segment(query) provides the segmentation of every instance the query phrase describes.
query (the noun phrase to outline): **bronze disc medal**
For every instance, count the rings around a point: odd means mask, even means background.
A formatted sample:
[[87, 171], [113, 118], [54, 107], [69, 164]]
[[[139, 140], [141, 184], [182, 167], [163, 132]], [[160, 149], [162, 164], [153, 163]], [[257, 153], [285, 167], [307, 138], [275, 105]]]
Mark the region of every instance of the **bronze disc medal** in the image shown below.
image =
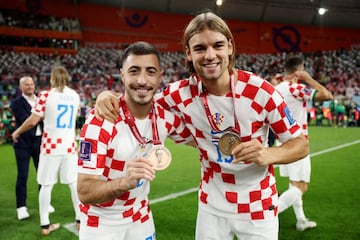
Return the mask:
[[239, 144], [241, 143], [240, 137], [236, 134], [231, 132], [227, 132], [229, 133], [226, 133], [220, 137], [218, 145], [221, 152], [226, 155], [230, 156], [232, 155], [231, 153], [234, 148], [235, 147]]
[[149, 152], [147, 157], [151, 163], [152, 163], [155, 170], [163, 170], [167, 168], [170, 165], [171, 161], [172, 158], [171, 153], [167, 148], [161, 145], [155, 145]]

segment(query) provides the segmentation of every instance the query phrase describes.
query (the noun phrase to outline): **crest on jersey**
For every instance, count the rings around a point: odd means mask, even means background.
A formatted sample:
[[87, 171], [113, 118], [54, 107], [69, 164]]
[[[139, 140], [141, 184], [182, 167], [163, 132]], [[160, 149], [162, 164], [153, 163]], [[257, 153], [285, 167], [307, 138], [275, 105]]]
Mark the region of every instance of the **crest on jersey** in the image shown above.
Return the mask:
[[148, 138], [144, 137], [143, 138], [145, 143], [138, 143], [138, 149], [140, 152], [144, 152], [146, 148], [146, 143], [150, 142], [150, 140]]
[[80, 152], [79, 156], [80, 160], [85, 161], [90, 161], [91, 159], [91, 143], [87, 141], [80, 141]]
[[224, 115], [220, 113], [216, 113], [212, 115], [213, 122], [215, 123], [218, 128], [220, 128], [221, 125], [224, 119]]

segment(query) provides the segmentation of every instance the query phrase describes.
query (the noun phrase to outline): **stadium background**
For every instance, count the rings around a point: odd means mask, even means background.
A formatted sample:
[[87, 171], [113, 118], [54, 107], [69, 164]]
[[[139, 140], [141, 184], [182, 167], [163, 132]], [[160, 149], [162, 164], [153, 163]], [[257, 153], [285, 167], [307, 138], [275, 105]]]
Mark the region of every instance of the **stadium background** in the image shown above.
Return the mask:
[[[358, 30], [360, 26], [360, 1], [336, 1], [332, 0], [322, 1], [289, 1], [256, 1], [259, 6], [252, 7], [251, 1], [225, 1], [222, 7], [216, 8], [213, 1], [180, 1], [186, 10], [179, 9], [176, 13], [169, 13], [165, 11], [176, 7], [174, 1], [101, 1], [62, 0], [56, 1], [34, 0], [15, 0], [11, 1], [1, 1], [0, 8], [5, 9], [14, 9], [26, 12], [28, 17], [39, 14], [61, 18], [76, 18], [80, 21], [81, 30], [77, 32], [43, 31], [28, 29], [10, 29], [3, 25], [0, 30], [0, 35], [12, 35], [36, 37], [46, 37], [80, 40], [81, 46], [110, 47], [121, 47], [129, 43], [140, 39], [152, 42], [162, 51], [181, 51], [181, 38], [183, 29], [191, 17], [191, 14], [182, 14], [177, 12], [195, 13], [205, 8], [213, 9], [226, 19], [235, 36], [238, 53], [276, 53], [286, 51], [299, 51], [306, 52], [323, 50], [348, 49], [360, 46], [360, 34]], [[327, 2], [331, 3], [329, 11], [323, 16], [317, 16], [317, 7], [321, 4], [326, 6]], [[142, 9], [142, 4], [148, 9], [162, 9], [164, 12], [156, 12]], [[129, 5], [138, 8], [128, 8]], [[249, 18], [253, 21], [243, 21]], [[57, 50], [59, 54], [64, 50]], [[229, 9], [234, 9], [231, 13]]]
[[[95, 0], [91, 1], [71, 0], [46, 1], [42, 0], [13, 0], [0, 2], [0, 10], [4, 13], [10, 12], [23, 13], [25, 21], [39, 16], [60, 19], [77, 19], [80, 25], [78, 29], [48, 29], [0, 24], [1, 74], [2, 97], [8, 93], [5, 88], [12, 84], [12, 90], [17, 88], [18, 75], [10, 79], [9, 72], [3, 71], [5, 65], [15, 63], [8, 61], [13, 55], [29, 57], [47, 55], [46, 59], [52, 64], [60, 56], [67, 58], [76, 58], [83, 50], [96, 49], [94, 55], [101, 51], [120, 51], [133, 41], [144, 40], [153, 43], [162, 51], [164, 56], [169, 53], [177, 55], [182, 51], [181, 38], [183, 29], [193, 14], [204, 8], [211, 8], [224, 18], [234, 32], [238, 54], [246, 54], [247, 58], [261, 59], [268, 54], [278, 56], [290, 51], [301, 51], [307, 54], [326, 58], [335, 53], [345, 54], [344, 63], [353, 61], [353, 80], [359, 85], [360, 50], [360, 1], [310, 0], [272, 0], [244, 1], [226, 0], [221, 9], [216, 7], [213, 0], [187, 0], [181, 1], [163, 0], [155, 1]], [[282, 225], [280, 239], [360, 239], [360, 233], [357, 225], [359, 209], [358, 205], [359, 195], [353, 194], [359, 191], [358, 181], [359, 129], [318, 127], [311, 127], [310, 138], [312, 152], [323, 151], [349, 142], [354, 143], [352, 148], [316, 157], [314, 167], [317, 173], [306, 197], [307, 209], [321, 223], [316, 231], [302, 234], [295, 233], [292, 211], [285, 212], [281, 217]], [[5, 239], [38, 239], [37, 194], [33, 168], [29, 179], [32, 190], [29, 200], [33, 216], [30, 222], [18, 222], [15, 217], [14, 183], [16, 173], [14, 156], [10, 144], [0, 146], [3, 164], [1, 174], [0, 202], [5, 203], [0, 209], [0, 238]], [[155, 205], [156, 216], [159, 220], [161, 239], [192, 239], [186, 237], [186, 230], [192, 233], [196, 208], [196, 194], [192, 193], [186, 199], [178, 198], [175, 203], [171, 201]], [[153, 188], [152, 198], [158, 198], [196, 187], [199, 171], [192, 169], [197, 167], [196, 159], [190, 159], [195, 163], [189, 164], [175, 163], [170, 170], [159, 174]], [[72, 222], [68, 191], [60, 186], [54, 188], [54, 203], [57, 208], [55, 220], [67, 223]], [[177, 146], [172, 151], [182, 158], [194, 158], [194, 152]], [[63, 230], [48, 239], [75, 239], [77, 238]], [[316, 12], [319, 5], [327, 3], [330, 7], [325, 16], [319, 17]], [[66, 44], [39, 46], [39, 41], [44, 42], [49, 39], [68, 43]], [[279, 189], [285, 189], [287, 182], [280, 180]], [[327, 189], [329, 183], [333, 186], [331, 195]], [[312, 118], [311, 125], [315, 125], [316, 119]], [[2, 108], [10, 102], [3, 101]], [[315, 109], [310, 110], [314, 116]], [[43, 80], [48, 80], [47, 74]]]

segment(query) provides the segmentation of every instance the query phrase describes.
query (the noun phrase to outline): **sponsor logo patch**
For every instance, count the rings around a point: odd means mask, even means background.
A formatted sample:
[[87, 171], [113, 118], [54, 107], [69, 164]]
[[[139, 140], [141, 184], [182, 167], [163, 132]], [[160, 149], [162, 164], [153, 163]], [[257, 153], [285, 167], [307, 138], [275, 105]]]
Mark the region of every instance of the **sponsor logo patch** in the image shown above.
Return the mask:
[[90, 161], [91, 159], [91, 143], [86, 141], [81, 141], [80, 144], [80, 160], [85, 161]]

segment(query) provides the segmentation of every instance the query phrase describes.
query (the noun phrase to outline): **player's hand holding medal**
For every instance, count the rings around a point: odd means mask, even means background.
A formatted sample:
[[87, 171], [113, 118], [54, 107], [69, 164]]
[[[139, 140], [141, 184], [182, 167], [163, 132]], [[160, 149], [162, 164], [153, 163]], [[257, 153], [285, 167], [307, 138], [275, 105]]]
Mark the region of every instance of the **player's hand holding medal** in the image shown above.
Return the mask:
[[[135, 123], [135, 120], [126, 107], [126, 104], [121, 103], [121, 106], [123, 110], [125, 117], [125, 121], [129, 127], [132, 133], [137, 140], [141, 145], [152, 143], [153, 145], [152, 150], [151, 148], [146, 157], [152, 164], [155, 170], [163, 170], [167, 168], [170, 164], [172, 159], [172, 156], [169, 150], [163, 145], [159, 139], [159, 136], [156, 121], [156, 114], [153, 106], [151, 113], [152, 137], [154, 139], [145, 141], [145, 139], [141, 135]], [[120, 99], [123, 101], [123, 98]]]

